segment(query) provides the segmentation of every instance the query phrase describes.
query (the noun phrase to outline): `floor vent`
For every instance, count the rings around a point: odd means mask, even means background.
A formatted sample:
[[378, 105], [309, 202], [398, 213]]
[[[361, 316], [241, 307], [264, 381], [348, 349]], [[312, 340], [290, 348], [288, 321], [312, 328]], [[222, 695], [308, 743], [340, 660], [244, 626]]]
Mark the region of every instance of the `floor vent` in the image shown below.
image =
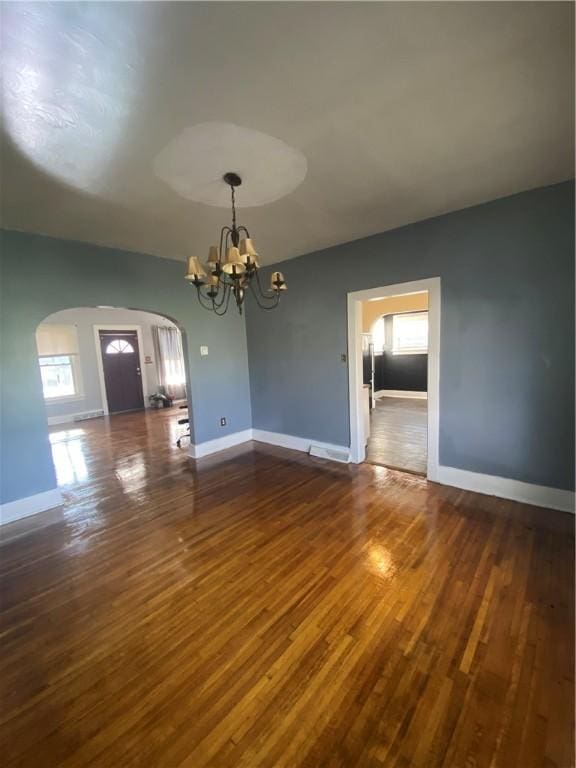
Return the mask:
[[74, 417], [74, 421], [76, 422], [100, 417], [104, 415], [104, 410], [96, 410], [88, 412], [76, 414]]
[[312, 444], [308, 453], [312, 456], [327, 459], [344, 463], [349, 463], [349, 453], [346, 451]]

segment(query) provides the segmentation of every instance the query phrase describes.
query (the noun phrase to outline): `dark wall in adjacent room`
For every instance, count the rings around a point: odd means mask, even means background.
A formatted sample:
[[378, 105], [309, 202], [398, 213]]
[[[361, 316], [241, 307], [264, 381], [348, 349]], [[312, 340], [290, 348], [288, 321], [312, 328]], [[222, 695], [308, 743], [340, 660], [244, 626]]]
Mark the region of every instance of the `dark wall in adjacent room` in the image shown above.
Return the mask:
[[424, 354], [393, 354], [392, 350], [393, 336], [393, 314], [384, 316], [384, 346], [382, 354], [375, 355], [374, 364], [374, 384], [376, 392], [383, 390], [397, 390], [423, 392], [427, 391], [428, 356]]
[[427, 392], [427, 368], [428, 356], [424, 354], [404, 355], [394, 355], [387, 351], [375, 356], [375, 391], [386, 390], [397, 390]]

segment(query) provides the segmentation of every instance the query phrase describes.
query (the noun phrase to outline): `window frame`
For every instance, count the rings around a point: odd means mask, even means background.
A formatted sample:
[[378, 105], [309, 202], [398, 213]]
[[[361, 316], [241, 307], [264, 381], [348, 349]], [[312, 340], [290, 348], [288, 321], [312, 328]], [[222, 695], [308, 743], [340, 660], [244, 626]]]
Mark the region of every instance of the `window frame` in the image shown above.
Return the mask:
[[[392, 355], [396, 356], [415, 355], [428, 355], [429, 345], [429, 322], [428, 309], [416, 312], [412, 312], [396, 313], [392, 315], [392, 328], [391, 351]], [[394, 331], [394, 325], [397, 318], [405, 319], [409, 317], [415, 317], [420, 315], [426, 315], [427, 329], [426, 348], [403, 348], [399, 349], [395, 347], [396, 335]]]
[[[68, 402], [84, 399], [81, 373], [78, 354], [58, 354], [56, 355], [38, 355], [38, 364], [39, 364], [43, 398], [47, 403]], [[45, 359], [52, 359], [55, 358], [69, 358], [73, 384], [75, 390], [73, 394], [61, 395], [47, 395], [44, 391], [44, 384], [42, 378], [42, 365], [41, 361]]]

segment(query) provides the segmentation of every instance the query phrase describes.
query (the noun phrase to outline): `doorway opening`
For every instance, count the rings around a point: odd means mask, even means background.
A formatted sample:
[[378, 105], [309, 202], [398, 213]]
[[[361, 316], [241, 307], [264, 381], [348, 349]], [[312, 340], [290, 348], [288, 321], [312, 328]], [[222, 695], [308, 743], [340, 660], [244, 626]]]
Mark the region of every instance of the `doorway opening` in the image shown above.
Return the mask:
[[426, 476], [430, 479], [436, 479], [438, 464], [440, 300], [440, 278], [430, 279], [355, 292], [348, 295], [348, 326], [351, 458], [356, 464], [365, 461]]
[[[150, 436], [163, 435], [167, 446], [175, 448], [177, 439], [187, 428], [179, 424], [188, 405], [185, 356], [185, 338], [176, 323], [164, 316], [145, 311], [108, 307], [82, 308], [61, 310], [47, 317], [38, 326], [36, 334], [38, 359], [55, 471], [59, 486], [78, 486], [89, 481], [99, 443], [108, 443], [116, 433], [129, 435], [126, 454], [115, 459], [114, 473], [124, 479], [142, 472], [142, 451]], [[155, 413], [160, 407], [162, 414]]]

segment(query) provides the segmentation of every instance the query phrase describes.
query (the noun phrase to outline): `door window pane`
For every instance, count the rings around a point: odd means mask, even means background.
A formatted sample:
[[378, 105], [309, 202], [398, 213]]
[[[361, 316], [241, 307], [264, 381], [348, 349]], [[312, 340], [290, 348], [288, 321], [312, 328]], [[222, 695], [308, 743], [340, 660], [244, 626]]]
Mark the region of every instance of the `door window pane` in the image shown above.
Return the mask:
[[134, 353], [134, 348], [130, 343], [123, 339], [116, 339], [110, 342], [106, 348], [106, 354], [127, 354]]

